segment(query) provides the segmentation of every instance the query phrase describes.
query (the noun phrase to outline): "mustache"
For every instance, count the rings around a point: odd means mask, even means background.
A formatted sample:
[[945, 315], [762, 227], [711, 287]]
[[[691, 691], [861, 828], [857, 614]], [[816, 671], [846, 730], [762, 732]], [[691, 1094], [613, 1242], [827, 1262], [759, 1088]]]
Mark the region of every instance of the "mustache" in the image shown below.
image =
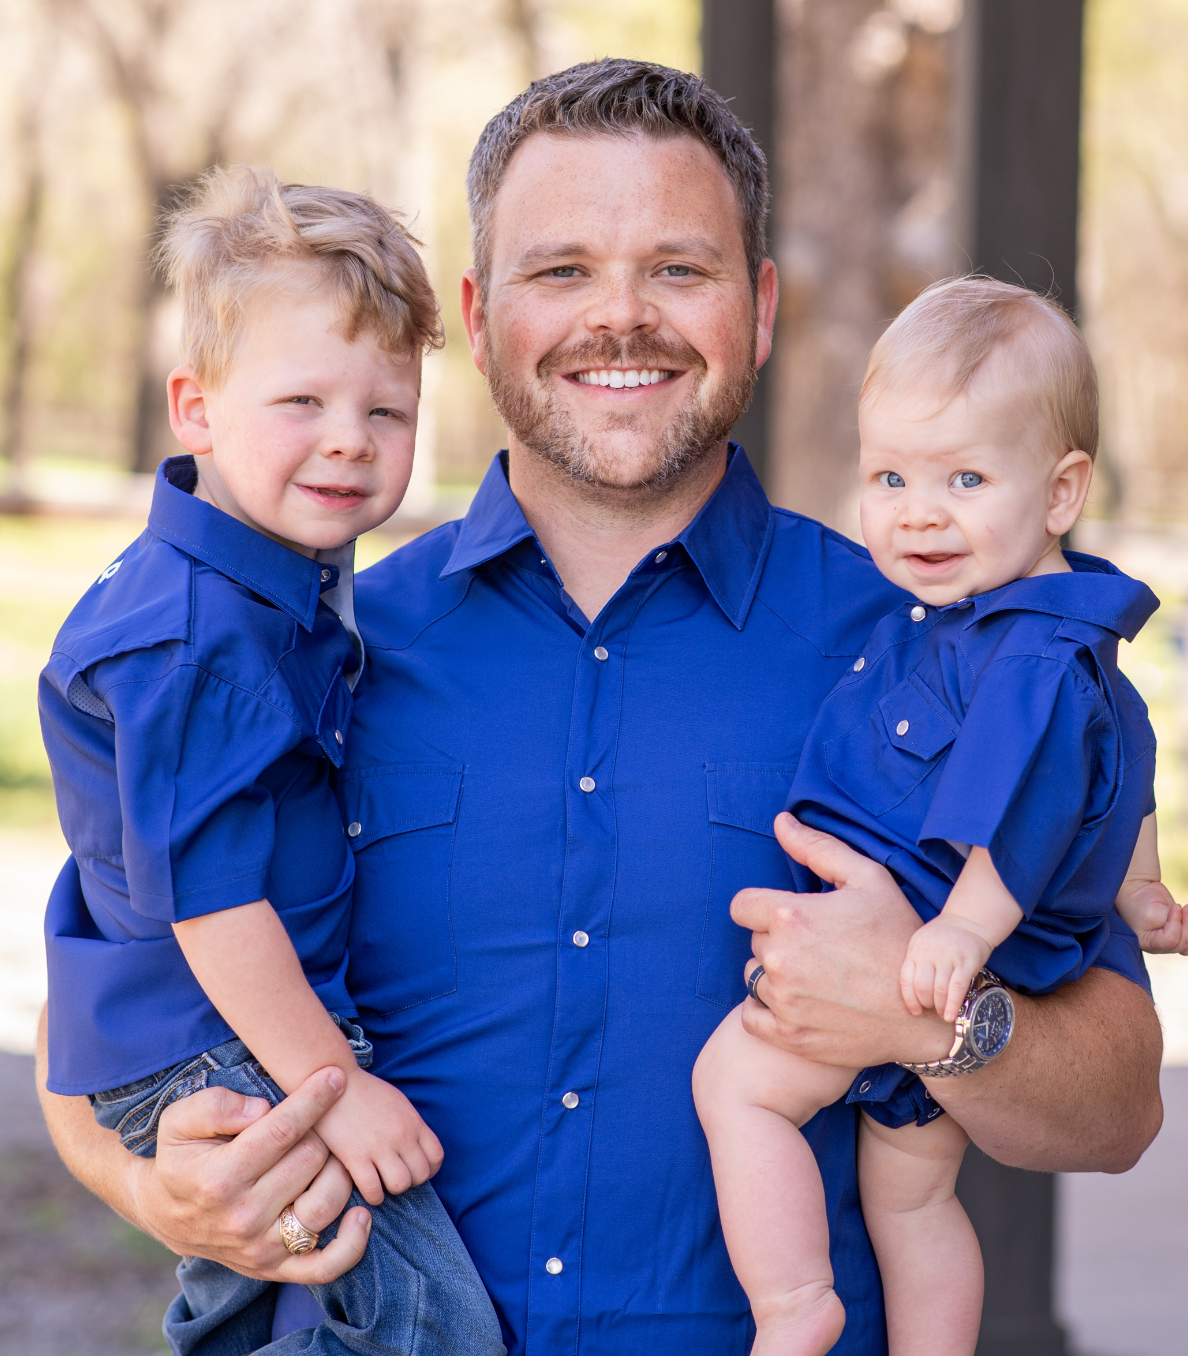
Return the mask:
[[611, 335], [594, 336], [575, 344], [562, 344], [547, 352], [537, 365], [537, 373], [542, 380], [559, 371], [568, 372], [614, 366], [670, 370], [675, 369], [690, 370], [703, 374], [707, 371], [706, 361], [693, 347], [681, 340], [660, 339], [654, 336], [642, 335], [621, 339]]

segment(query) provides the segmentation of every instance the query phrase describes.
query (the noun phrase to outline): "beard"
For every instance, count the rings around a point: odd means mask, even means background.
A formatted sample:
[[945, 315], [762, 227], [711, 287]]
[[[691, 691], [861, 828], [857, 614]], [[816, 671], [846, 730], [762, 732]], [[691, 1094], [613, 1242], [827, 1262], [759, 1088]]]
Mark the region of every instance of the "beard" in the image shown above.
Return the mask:
[[[606, 489], [662, 492], [667, 483], [704, 461], [720, 445], [749, 402], [756, 379], [754, 337], [745, 367], [725, 375], [715, 390], [704, 391], [708, 372], [703, 356], [687, 344], [643, 335], [624, 340], [607, 336], [553, 349], [538, 364], [534, 380], [525, 382], [503, 365], [501, 353], [488, 334], [487, 377], [493, 400], [507, 427], [520, 443], [576, 481]], [[646, 446], [620, 451], [615, 435], [644, 429], [650, 416], [641, 411], [606, 412], [598, 427], [583, 430], [557, 398], [549, 380], [554, 372], [596, 369], [610, 366], [684, 371], [693, 375], [688, 395], [678, 412]]]

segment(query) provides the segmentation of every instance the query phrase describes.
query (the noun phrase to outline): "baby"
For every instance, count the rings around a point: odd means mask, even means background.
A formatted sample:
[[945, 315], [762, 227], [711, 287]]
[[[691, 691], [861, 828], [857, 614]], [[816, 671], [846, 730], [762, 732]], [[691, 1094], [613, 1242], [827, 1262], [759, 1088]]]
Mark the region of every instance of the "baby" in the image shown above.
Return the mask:
[[[1150, 951], [1181, 949], [1183, 914], [1160, 882], [1152, 792], [1155, 741], [1142, 703], [1116, 667], [1118, 638], [1132, 639], [1158, 604], [1148, 589], [1101, 560], [1060, 550], [1084, 503], [1097, 445], [1097, 387], [1091, 361], [1075, 326], [1056, 304], [1015, 286], [966, 277], [929, 288], [899, 316], [873, 350], [860, 398], [861, 529], [876, 566], [913, 597], [882, 622], [823, 705], [802, 752], [788, 807], [801, 821], [835, 835], [889, 868], [924, 922], [911, 939], [899, 979], [910, 1012], [934, 1009], [949, 1023], [996, 994], [969, 1055], [955, 1056], [917, 1069], [930, 1077], [964, 1073], [999, 1054], [1010, 1037], [1012, 1009], [997, 977], [1021, 992], [1041, 995], [1075, 979], [1093, 964], [1120, 912]], [[706, 1044], [693, 1075], [697, 1107], [709, 1142], [725, 1238], [758, 1327], [753, 1356], [817, 1356], [835, 1344], [846, 1316], [832, 1285], [825, 1201], [816, 1163], [798, 1127], [841, 1096], [862, 1106], [858, 1178], [864, 1214], [883, 1278], [891, 1356], [972, 1356], [978, 1336], [983, 1278], [978, 1244], [953, 1190], [967, 1138], [911, 1069], [895, 1065], [859, 1071], [814, 1064], [748, 1035], [736, 1008]]]
[[[372, 1055], [345, 983], [354, 858], [330, 780], [342, 759], [363, 652], [353, 613], [353, 540], [393, 514], [411, 477], [423, 351], [441, 344], [439, 309], [414, 243], [390, 212], [356, 193], [290, 184], [244, 168], [213, 171], [169, 226], [161, 256], [182, 303], [185, 363], [168, 377], [170, 424], [188, 454], [167, 460], [158, 473], [148, 528], [85, 594], [62, 628], [40, 685], [41, 714], [63, 828], [73, 854], [49, 901], [49, 1089], [90, 1098], [97, 1117], [136, 1155], [155, 1156], [160, 1113], [175, 1100], [215, 1085], [276, 1104], [315, 1071], [337, 1064], [346, 1088], [315, 1129], [355, 1180], [351, 1206], [375, 1206], [365, 1258], [337, 1282], [310, 1287], [330, 1317], [321, 1325], [270, 1344], [276, 1288], [201, 1259], [184, 1258], [165, 1329], [173, 1351], [193, 1356], [252, 1351], [440, 1355], [504, 1353], [495, 1313], [459, 1237], [428, 1181], [443, 1159], [439, 1142], [401, 1091], [365, 1071]], [[290, 1205], [276, 1225], [289, 1252], [304, 1253], [318, 1243]]]

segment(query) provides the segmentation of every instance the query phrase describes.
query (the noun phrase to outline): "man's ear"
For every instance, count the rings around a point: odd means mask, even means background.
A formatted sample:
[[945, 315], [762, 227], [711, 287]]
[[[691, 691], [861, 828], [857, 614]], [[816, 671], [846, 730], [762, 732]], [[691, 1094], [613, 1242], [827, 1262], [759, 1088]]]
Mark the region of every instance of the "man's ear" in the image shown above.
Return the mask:
[[475, 365], [482, 374], [486, 376], [486, 363], [483, 300], [475, 269], [469, 268], [464, 271], [461, 281], [461, 313]]
[[1083, 450], [1071, 450], [1057, 463], [1049, 482], [1049, 504], [1046, 528], [1051, 536], [1060, 538], [1070, 531], [1082, 512], [1092, 478], [1093, 462]]
[[203, 455], [212, 451], [212, 440], [206, 412], [206, 394], [192, 367], [184, 365], [176, 368], [168, 375], [167, 384], [170, 423], [174, 435], [186, 450], [194, 455]]
[[775, 264], [771, 259], [764, 259], [756, 285], [756, 368], [761, 367], [770, 355], [778, 296], [778, 276]]

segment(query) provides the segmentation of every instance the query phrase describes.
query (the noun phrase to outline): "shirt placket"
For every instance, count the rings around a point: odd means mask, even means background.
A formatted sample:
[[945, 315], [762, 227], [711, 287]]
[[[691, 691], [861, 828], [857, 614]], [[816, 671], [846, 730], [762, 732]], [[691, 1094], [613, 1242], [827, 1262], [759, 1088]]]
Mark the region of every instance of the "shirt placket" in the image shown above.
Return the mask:
[[567, 843], [557, 940], [556, 995], [548, 1072], [544, 1093], [531, 1248], [526, 1351], [532, 1356], [578, 1351], [583, 1230], [599, 1067], [605, 1025], [608, 981], [608, 942], [615, 882], [617, 847], [613, 779], [620, 729], [620, 715], [627, 636], [646, 598], [660, 581], [654, 576], [632, 577], [587, 633], [577, 660], [565, 784]]

